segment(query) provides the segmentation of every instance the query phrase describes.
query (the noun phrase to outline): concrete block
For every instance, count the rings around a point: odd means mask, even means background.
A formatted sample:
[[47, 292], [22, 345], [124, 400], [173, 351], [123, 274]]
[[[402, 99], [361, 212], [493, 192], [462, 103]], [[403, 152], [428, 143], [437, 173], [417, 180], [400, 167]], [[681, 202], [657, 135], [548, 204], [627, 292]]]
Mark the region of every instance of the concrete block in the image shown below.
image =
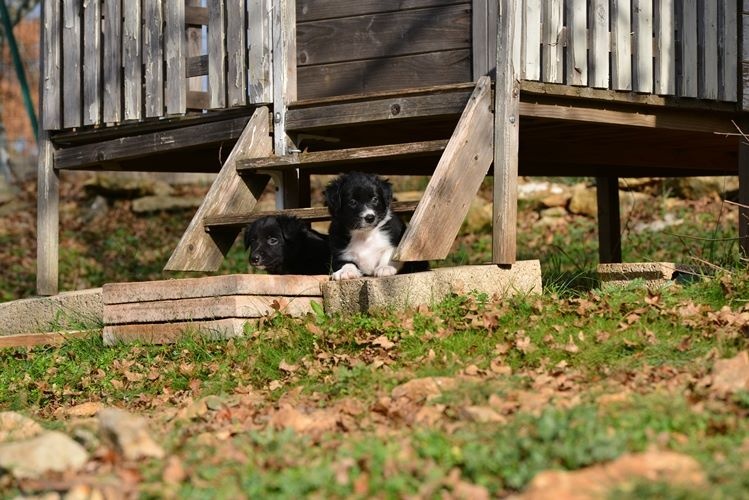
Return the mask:
[[71, 330], [80, 330], [84, 327], [88, 327], [101, 325], [103, 315], [102, 288], [60, 293], [56, 296], [25, 299], [8, 302], [0, 303], [0, 336], [21, 334]]
[[454, 293], [461, 294], [472, 292], [484, 293], [498, 299], [519, 294], [542, 293], [540, 261], [536, 260], [518, 262], [508, 269], [492, 265], [468, 266], [441, 268], [421, 273], [399, 275], [383, 278], [366, 278], [336, 282], [332, 281], [323, 283], [322, 288], [326, 312], [347, 314], [365, 313], [385, 309], [394, 309], [399, 310], [416, 307], [420, 305], [431, 305]]
[[666, 262], [648, 262], [644, 263], [621, 263], [599, 264], [597, 271], [602, 285], [609, 286], [620, 286], [629, 285], [633, 280], [642, 279], [647, 287], [657, 287], [669, 284], [685, 276], [698, 276], [698, 270], [690, 266]]

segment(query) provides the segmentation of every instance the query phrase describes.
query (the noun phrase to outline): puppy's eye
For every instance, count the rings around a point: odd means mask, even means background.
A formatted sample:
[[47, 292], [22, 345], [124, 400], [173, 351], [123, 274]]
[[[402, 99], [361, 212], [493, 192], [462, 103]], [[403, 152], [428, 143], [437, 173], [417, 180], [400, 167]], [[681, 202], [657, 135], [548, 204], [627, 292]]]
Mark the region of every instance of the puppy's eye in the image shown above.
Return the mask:
[[357, 201], [352, 199], [353, 200], [349, 200], [348, 204], [351, 208], [355, 208], [357, 205]]
[[379, 198], [376, 196], [375, 196], [371, 199], [371, 203], [376, 205], [377, 204], [379, 203]]
[[277, 245], [279, 241], [278, 239], [274, 237], [270, 237], [267, 241], [268, 245], [272, 246]]

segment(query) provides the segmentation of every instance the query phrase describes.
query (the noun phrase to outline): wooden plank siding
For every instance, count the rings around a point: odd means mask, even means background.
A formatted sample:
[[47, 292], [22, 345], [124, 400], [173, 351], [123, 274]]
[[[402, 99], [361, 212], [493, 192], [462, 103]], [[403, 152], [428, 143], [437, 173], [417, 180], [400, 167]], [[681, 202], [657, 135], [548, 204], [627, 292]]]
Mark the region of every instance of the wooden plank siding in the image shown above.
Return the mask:
[[101, 2], [97, 0], [83, 0], [83, 18], [84, 24], [83, 51], [83, 125], [98, 124], [101, 120], [101, 56]]

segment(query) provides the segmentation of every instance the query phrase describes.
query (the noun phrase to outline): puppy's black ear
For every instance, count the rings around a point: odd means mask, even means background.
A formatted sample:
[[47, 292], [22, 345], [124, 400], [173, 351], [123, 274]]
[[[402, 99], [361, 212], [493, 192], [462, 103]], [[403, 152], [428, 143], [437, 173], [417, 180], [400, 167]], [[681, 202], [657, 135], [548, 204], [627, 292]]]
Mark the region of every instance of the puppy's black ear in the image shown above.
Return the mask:
[[251, 243], [252, 235], [253, 230], [255, 225], [255, 221], [245, 227], [244, 232], [244, 247], [246, 252], [249, 248]]
[[284, 239], [288, 242], [295, 242], [295, 234], [297, 234], [303, 230], [304, 224], [302, 220], [295, 217], [287, 216], [280, 216], [276, 219]]
[[340, 209], [341, 205], [341, 192], [342, 178], [338, 177], [327, 185], [324, 193], [325, 201], [331, 216], [335, 216]]
[[385, 179], [380, 179], [380, 185], [382, 192], [382, 198], [384, 201], [386, 206], [388, 206], [392, 203], [393, 197], [393, 191], [392, 184], [389, 180]]

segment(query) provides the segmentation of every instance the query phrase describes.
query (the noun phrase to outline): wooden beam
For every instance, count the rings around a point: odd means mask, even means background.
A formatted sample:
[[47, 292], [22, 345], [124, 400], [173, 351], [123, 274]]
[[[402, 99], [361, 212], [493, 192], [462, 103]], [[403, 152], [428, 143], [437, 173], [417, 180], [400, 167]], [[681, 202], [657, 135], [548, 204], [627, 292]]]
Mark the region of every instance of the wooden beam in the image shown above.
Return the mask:
[[491, 79], [485, 75], [479, 79], [475, 89], [442, 156], [397, 250], [393, 258], [399, 261], [415, 261], [437, 259], [445, 259], [474, 198], [492, 162], [493, 142], [493, 119], [491, 101]]
[[[206, 217], [203, 221], [206, 231], [222, 231], [226, 229], [240, 229], [252, 222], [263, 217], [270, 216], [278, 216], [283, 215], [296, 217], [309, 222], [329, 221], [330, 217], [329, 210], [325, 207], [313, 207], [311, 208], [302, 208], [273, 211], [254, 212], [232, 215], [219, 215]], [[408, 214], [413, 213], [417, 206], [418, 202], [394, 202], [391, 207], [394, 214]]]
[[351, 165], [381, 160], [396, 159], [403, 159], [440, 154], [444, 151], [447, 145], [448, 140], [433, 140], [420, 142], [325, 151], [303, 153], [277, 157], [249, 159], [239, 162], [237, 168], [238, 172], [252, 172], [266, 169], [273, 170], [281, 170], [291, 168], [304, 168]]
[[618, 177], [596, 177], [597, 193], [599, 259], [600, 263], [618, 263], [622, 261], [621, 232], [620, 212], [618, 182]]
[[268, 176], [254, 176], [244, 179], [236, 173], [236, 161], [245, 158], [267, 156], [272, 150], [269, 126], [269, 112], [266, 106], [257, 109], [248, 123], [201, 205], [166, 265], [165, 270], [176, 271], [216, 271], [236, 238], [238, 231], [227, 230], [220, 235], [211, 236], [203, 230], [203, 219], [208, 216], [223, 214], [229, 215], [247, 212], [253, 209], [269, 180]]
[[494, 142], [493, 245], [492, 261], [497, 264], [510, 265], [516, 263], [517, 202], [517, 184], [519, 157], [519, 126], [520, 72], [519, 65], [512, 57], [519, 27], [515, 25], [515, 12], [518, 7], [517, 0], [500, 0], [500, 15], [498, 31], [497, 68], [497, 78], [495, 92]]
[[238, 139], [248, 121], [247, 117], [240, 117], [229, 120], [198, 125], [176, 129], [120, 138], [107, 141], [62, 149], [58, 150], [55, 154], [55, 167], [61, 169], [83, 169], [89, 166], [112, 161], [120, 161], [144, 157], [156, 153], [161, 153]]
[[200, 0], [188, 0], [188, 4], [185, 8], [185, 24], [191, 26], [207, 26], [209, 23], [209, 12], [207, 7], [200, 7]]
[[0, 335], [0, 348], [30, 347], [44, 345], [59, 345], [72, 338], [84, 338], [98, 333], [98, 331], [89, 330], [85, 331], [56, 332], [52, 333], [36, 333], [5, 335]]

